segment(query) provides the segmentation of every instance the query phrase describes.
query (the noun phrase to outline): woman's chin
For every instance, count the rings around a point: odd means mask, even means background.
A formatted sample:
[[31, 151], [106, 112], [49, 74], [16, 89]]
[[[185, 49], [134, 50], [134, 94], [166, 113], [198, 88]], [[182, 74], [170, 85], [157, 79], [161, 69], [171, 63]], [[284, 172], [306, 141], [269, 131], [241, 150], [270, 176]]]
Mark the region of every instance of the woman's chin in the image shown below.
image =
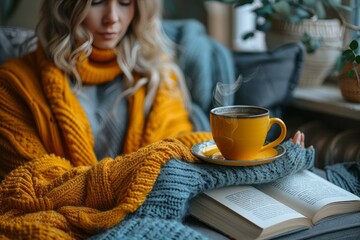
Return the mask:
[[117, 46], [118, 42], [116, 41], [108, 41], [104, 42], [104, 41], [102, 42], [93, 42], [93, 46], [99, 49], [104, 50], [114, 49]]

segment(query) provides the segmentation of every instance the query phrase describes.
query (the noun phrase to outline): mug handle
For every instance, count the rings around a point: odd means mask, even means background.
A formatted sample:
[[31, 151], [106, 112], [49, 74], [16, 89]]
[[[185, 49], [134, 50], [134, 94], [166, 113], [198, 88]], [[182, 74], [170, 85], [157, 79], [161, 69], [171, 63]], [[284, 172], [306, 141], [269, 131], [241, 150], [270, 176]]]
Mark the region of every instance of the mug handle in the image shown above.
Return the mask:
[[267, 150], [276, 146], [280, 144], [285, 138], [287, 133], [287, 129], [285, 124], [281, 119], [277, 118], [270, 118], [269, 127], [268, 131], [269, 130], [270, 130], [272, 125], [274, 124], [278, 124], [280, 126], [281, 130], [281, 132], [278, 138], [271, 142], [263, 146], [262, 147], [260, 151], [261, 152]]

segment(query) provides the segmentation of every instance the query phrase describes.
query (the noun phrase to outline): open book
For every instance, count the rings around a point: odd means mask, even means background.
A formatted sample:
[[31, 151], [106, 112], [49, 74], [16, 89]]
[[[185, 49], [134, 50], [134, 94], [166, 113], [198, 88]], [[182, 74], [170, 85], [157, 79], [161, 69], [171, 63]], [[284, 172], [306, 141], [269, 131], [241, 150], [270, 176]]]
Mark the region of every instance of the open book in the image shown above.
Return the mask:
[[306, 170], [301, 172], [276, 181], [271, 183], [253, 186], [244, 185], [227, 187], [219, 189], [207, 191], [194, 198], [190, 203], [189, 211], [194, 217], [233, 238], [238, 239], [263, 239], [281, 235], [293, 231], [309, 228], [318, 221], [326, 217], [351, 212], [355, 212], [360, 211], [360, 198], [353, 194], [333, 184], [309, 171]]

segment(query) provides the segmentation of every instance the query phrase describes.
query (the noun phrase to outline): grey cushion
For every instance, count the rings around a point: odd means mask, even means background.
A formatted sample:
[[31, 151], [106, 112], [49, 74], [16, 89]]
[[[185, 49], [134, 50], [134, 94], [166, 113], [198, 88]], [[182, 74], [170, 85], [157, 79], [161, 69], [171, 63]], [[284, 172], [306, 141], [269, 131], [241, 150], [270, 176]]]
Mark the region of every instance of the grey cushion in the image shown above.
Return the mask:
[[243, 76], [244, 82], [236, 92], [235, 95], [235, 104], [257, 105], [260, 106], [275, 110], [274, 108], [278, 106], [286, 107], [290, 103], [293, 91], [298, 84], [298, 82], [303, 65], [304, 48], [299, 44], [295, 43], [290, 43], [282, 46], [274, 51], [270, 52], [233, 53], [234, 58], [235, 70], [237, 76], [241, 74]]

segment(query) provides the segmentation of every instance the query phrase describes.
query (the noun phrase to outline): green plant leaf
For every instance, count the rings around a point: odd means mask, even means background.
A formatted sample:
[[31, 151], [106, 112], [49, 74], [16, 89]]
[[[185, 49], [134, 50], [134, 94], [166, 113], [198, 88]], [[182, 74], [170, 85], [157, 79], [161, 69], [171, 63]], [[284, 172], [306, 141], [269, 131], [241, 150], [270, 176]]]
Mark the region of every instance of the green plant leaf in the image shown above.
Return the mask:
[[254, 12], [257, 16], [264, 17], [268, 16], [273, 14], [273, 10], [270, 5], [265, 5], [263, 6], [258, 8], [254, 10]]
[[355, 62], [358, 64], [360, 64], [360, 56], [358, 54], [355, 58]]
[[349, 70], [347, 74], [349, 78], [350, 77], [351, 78], [355, 76], [355, 72], [352, 68], [351, 70]]
[[[294, 20], [291, 22], [296, 22], [294, 23], [302, 21], [304, 19], [308, 19], [312, 16], [309, 11], [308, 11], [304, 9], [299, 7], [295, 7], [292, 11], [294, 15], [291, 17], [295, 19]], [[298, 21], [293, 21], [296, 19]]]
[[322, 43], [323, 39], [321, 38], [314, 38], [307, 33], [304, 33], [301, 38], [300, 40], [304, 45], [306, 49], [307, 53], [313, 53], [319, 48]]
[[301, 41], [303, 42], [307, 42], [311, 40], [311, 38], [309, 34], [305, 33], [301, 36]]
[[357, 40], [352, 40], [352, 41], [349, 46], [351, 50], [355, 50], [354, 51], [359, 47], [358, 41], [357, 43]]
[[289, 19], [292, 14], [291, 13], [291, 7], [288, 2], [284, 1], [278, 1], [273, 4], [272, 7], [276, 13], [280, 15], [282, 17], [286, 19]]
[[340, 6], [341, 6], [342, 2], [342, 0], [324, 0], [322, 1], [325, 5]]
[[248, 4], [251, 4], [255, 1], [253, 0], [238, 0], [237, 2], [236, 0], [235, 7], [236, 7]]
[[352, 62], [354, 61], [356, 56], [355, 56], [354, 52], [350, 49], [346, 49], [348, 50], [344, 50], [342, 53], [342, 57], [344, 57], [347, 61]]
[[315, 13], [319, 19], [325, 19], [327, 14], [326, 11], [325, 7], [324, 6], [323, 1], [316, 1], [316, 5], [314, 7]]
[[322, 42], [322, 39], [311, 39], [306, 46], [307, 52], [310, 53], [315, 53], [315, 52], [320, 46]]
[[339, 72], [344, 68], [346, 60], [345, 61], [344, 57], [338, 57], [336, 61], [336, 64], [335, 69], [338, 73]]
[[340, 10], [343, 10], [348, 12], [352, 12], [354, 9], [350, 6], [344, 5], [342, 4], [342, 0], [322, 0], [323, 4], [327, 6], [332, 6]]
[[[324, 2], [327, 2], [327, 0], [323, 1], [315, 0], [304, 0], [295, 2], [303, 2], [298, 5], [300, 5], [309, 12], [310, 15], [310, 16], [315, 15], [320, 19], [324, 19], [326, 16], [326, 11], [324, 6]], [[312, 14], [310, 14], [311, 11]]]
[[239, 6], [252, 3], [255, 1], [253, 0], [203, 0], [206, 1], [216, 1], [221, 2], [227, 4], [236, 4], [236, 6]]
[[255, 1], [253, 0], [237, 0], [236, 3], [237, 5], [241, 4], [239, 5], [251, 4]]
[[302, 21], [304, 19], [302, 17], [296, 16], [290, 16], [287, 20], [293, 23], [298, 23]]
[[270, 23], [272, 22], [267, 22], [269, 21], [265, 22], [261, 24], [256, 24], [256, 30], [264, 32], [266, 32], [270, 29], [272, 24]]
[[254, 32], [247, 32], [249, 33], [245, 33], [242, 38], [244, 40], [246, 40], [250, 38], [254, 37], [255, 33], [254, 35]]

